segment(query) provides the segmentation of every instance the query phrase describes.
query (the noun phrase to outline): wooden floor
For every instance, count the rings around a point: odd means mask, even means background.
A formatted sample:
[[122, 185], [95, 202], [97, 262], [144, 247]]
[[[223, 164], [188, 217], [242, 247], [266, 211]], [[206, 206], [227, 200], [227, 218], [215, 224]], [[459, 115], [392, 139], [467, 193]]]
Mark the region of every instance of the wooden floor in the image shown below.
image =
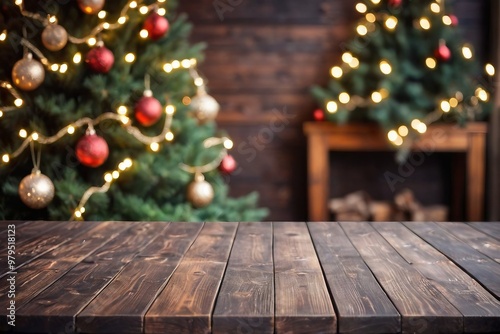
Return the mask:
[[[305, 333], [499, 333], [500, 327], [500, 223], [211, 223], [71, 222], [0, 222], [0, 332], [53, 333]], [[8, 237], [14, 229], [15, 224], [15, 253], [13, 262], [8, 262]], [[8, 308], [15, 301], [15, 327], [9, 325]]]

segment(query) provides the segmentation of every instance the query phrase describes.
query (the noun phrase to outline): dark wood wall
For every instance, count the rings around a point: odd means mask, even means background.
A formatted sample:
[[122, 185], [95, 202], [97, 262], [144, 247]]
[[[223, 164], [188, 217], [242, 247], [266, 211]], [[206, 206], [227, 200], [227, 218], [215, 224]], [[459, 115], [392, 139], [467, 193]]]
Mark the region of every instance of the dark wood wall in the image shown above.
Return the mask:
[[[302, 220], [307, 219], [306, 144], [301, 125], [311, 119], [311, 115], [316, 106], [308, 91], [313, 84], [326, 84], [331, 66], [339, 62], [342, 52], [341, 43], [353, 36], [353, 24], [357, 17], [354, 8], [356, 0], [199, 0], [195, 1], [181, 0], [180, 11], [186, 12], [195, 26], [192, 41], [207, 43], [206, 58], [200, 69], [209, 82], [210, 93], [223, 105], [218, 121], [219, 127], [226, 130], [235, 142], [235, 147], [232, 152], [241, 167], [229, 180], [232, 195], [239, 196], [255, 190], [260, 192], [260, 203], [271, 210], [270, 220]], [[455, 0], [455, 7], [466, 38], [475, 44], [480, 58], [485, 58], [487, 37], [486, 33], [487, 0]]]

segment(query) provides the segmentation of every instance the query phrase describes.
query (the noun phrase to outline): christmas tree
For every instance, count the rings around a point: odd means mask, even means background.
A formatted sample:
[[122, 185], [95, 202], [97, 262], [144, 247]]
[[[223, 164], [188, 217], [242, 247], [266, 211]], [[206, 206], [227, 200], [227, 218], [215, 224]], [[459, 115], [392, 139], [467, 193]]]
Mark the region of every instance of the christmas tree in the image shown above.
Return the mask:
[[262, 220], [267, 210], [256, 208], [257, 195], [253, 194], [239, 199], [229, 198], [225, 175], [236, 169], [234, 159], [228, 154], [233, 142], [217, 129], [214, 121], [219, 109], [218, 103], [207, 93], [205, 81], [195, 68], [202, 59], [203, 45], [190, 45], [188, 39], [191, 28], [185, 16], [175, 14], [176, 1], [115, 1], [95, 0], [55, 1], [1, 0], [0, 35], [0, 106], [0, 219], [46, 219], [206, 221], [243, 221]]
[[[356, 3], [356, 9], [362, 16], [356, 26], [356, 37], [344, 46], [342, 64], [331, 68], [331, 80], [327, 88], [313, 87], [313, 93], [322, 107], [314, 112], [314, 119], [344, 123], [348, 121], [367, 121], [376, 122], [387, 131], [388, 139], [395, 147], [408, 148], [414, 139], [426, 132], [429, 125], [438, 121], [455, 122], [462, 125], [468, 121], [483, 120], [491, 110], [487, 79], [481, 85], [477, 77], [480, 72], [474, 59], [472, 46], [461, 40], [458, 20], [443, 0], [369, 0]], [[489, 76], [495, 75], [495, 68], [489, 63], [484, 69]]]

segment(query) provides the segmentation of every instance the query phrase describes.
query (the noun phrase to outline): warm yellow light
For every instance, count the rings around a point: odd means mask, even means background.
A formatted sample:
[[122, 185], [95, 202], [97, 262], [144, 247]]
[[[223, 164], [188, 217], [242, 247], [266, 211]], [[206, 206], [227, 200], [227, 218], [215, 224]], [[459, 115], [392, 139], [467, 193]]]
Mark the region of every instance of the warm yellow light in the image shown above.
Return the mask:
[[486, 64], [485, 66], [485, 70], [488, 75], [490, 76], [494, 76], [496, 71], [495, 72], [495, 67], [491, 64]]
[[226, 149], [229, 150], [233, 148], [234, 144], [232, 141], [233, 140], [228, 139], [226, 140], [225, 140], [223, 144]]
[[151, 150], [154, 152], [158, 152], [160, 147], [158, 143], [154, 142], [155, 143], [151, 143], [150, 146]]
[[353, 57], [351, 53], [347, 52], [346, 52], [342, 55], [342, 59], [345, 63], [349, 64], [352, 61]]
[[343, 70], [338, 66], [333, 66], [331, 70], [331, 74], [334, 78], [338, 78], [342, 77], [343, 73]]
[[51, 70], [54, 71], [58, 71], [59, 69], [59, 64], [52, 64], [50, 67]]
[[364, 25], [358, 25], [356, 29], [358, 34], [362, 36], [366, 35], [368, 32], [368, 30], [366, 26]]
[[148, 7], [146, 6], [141, 6], [139, 10], [140, 13], [144, 15], [148, 13], [149, 11]]
[[354, 69], [359, 67], [360, 62], [359, 61], [356, 57], [353, 57], [350, 63], [349, 64], [350, 67]]
[[188, 59], [184, 59], [183, 61], [182, 59], [181, 65], [182, 67], [187, 69], [191, 67], [191, 61]]
[[85, 213], [86, 210], [85, 207], [81, 207], [80, 210], [80, 211], [82, 214]]
[[418, 126], [416, 130], [420, 133], [423, 134], [427, 132], [427, 128], [426, 124], [421, 122]]
[[387, 18], [385, 22], [385, 26], [390, 30], [391, 30], [395, 29], [398, 23], [397, 17], [391, 16]]
[[393, 142], [396, 141], [396, 140], [399, 136], [397, 132], [394, 130], [392, 130], [388, 132], [388, 139]]
[[167, 115], [173, 115], [175, 112], [176, 111], [175, 106], [171, 105], [168, 105], [165, 107], [165, 111]]
[[72, 126], [69, 126], [67, 129], [67, 133], [71, 135], [72, 134], [74, 134], [75, 130], [76, 129]]
[[346, 92], [341, 92], [343, 93], [340, 93], [339, 97], [339, 101], [344, 104], [345, 104], [349, 103], [350, 99], [350, 95]]
[[165, 139], [168, 141], [172, 141], [174, 138], [174, 134], [171, 132], [167, 132], [166, 136], [165, 134]]
[[19, 132], [19, 136], [22, 138], [27, 138], [28, 135], [26, 130], [25, 129], [21, 129]]
[[61, 64], [59, 70], [59, 72], [63, 74], [67, 72], [68, 68], [68, 65], [66, 64]]
[[439, 4], [437, 3], [432, 3], [430, 6], [431, 11], [435, 13], [439, 13], [441, 10], [441, 8]]
[[107, 30], [108, 29], [110, 28], [110, 24], [107, 22], [106, 22], [102, 24], [103, 28]]
[[191, 98], [188, 96], [186, 96], [182, 99], [182, 103], [187, 106], [191, 104]]
[[5, 41], [7, 37], [7, 34], [5, 30], [0, 34], [0, 41]]
[[54, 16], [49, 16], [49, 20], [48, 18], [49, 23], [57, 23], [57, 18]]
[[191, 59], [190, 59], [192, 66], [195, 66], [197, 63], [197, 59], [193, 58]]
[[328, 112], [331, 113], [336, 113], [338, 110], [338, 104], [334, 101], [329, 101], [326, 106]]
[[367, 22], [371, 23], [375, 23], [376, 21], [376, 16], [372, 13], [368, 13], [368, 15], [367, 13], [365, 17], [367, 21]]
[[356, 7], [356, 10], [360, 13], [365, 13], [367, 10], [367, 6], [363, 3], [357, 3], [355, 9]]
[[462, 49], [462, 53], [465, 59], [470, 59], [474, 56], [473, 55], [471, 48], [468, 46], [463, 46]]
[[118, 107], [117, 112], [120, 115], [126, 115], [128, 111], [127, 107], [123, 105], [122, 105]]
[[81, 218], [82, 217], [82, 213], [80, 211], [76, 211], [75, 210], [74, 215], [76, 218]]
[[2, 157], [2, 161], [5, 163], [8, 163], [10, 160], [10, 158], [8, 154], [4, 154]]
[[382, 100], [382, 95], [381, 93], [376, 91], [371, 94], [371, 98], [374, 103], [380, 103]]
[[173, 69], [172, 65], [168, 63], [166, 63], [165, 65], [164, 63], [163, 69], [166, 73], [170, 73]]
[[104, 180], [108, 183], [112, 182], [113, 178], [111, 173], [107, 173], [106, 175], [105, 173]]
[[379, 91], [381, 94], [383, 99], [388, 97], [389, 95], [389, 91], [387, 89], [383, 88]]
[[428, 68], [432, 69], [436, 68], [437, 64], [436, 60], [434, 58], [430, 57], [429, 56], [426, 60], [426, 64]]
[[16, 100], [15, 98], [14, 105], [17, 107], [21, 107], [23, 104], [23, 100], [19, 98], [17, 98]]
[[73, 62], [76, 64], [80, 63], [82, 59], [82, 56], [80, 52], [77, 52], [73, 57]]
[[453, 23], [451, 17], [447, 15], [444, 15], [442, 19], [443, 24], [450, 26]]
[[32, 140], [36, 141], [40, 138], [39, 137], [38, 133], [34, 132], [31, 136]]
[[117, 171], [113, 171], [112, 174], [113, 179], [118, 179], [120, 175], [121, 174]]
[[395, 145], [397, 146], [401, 146], [403, 144], [403, 140], [399, 135], [394, 142]]
[[123, 162], [127, 168], [130, 168], [132, 165], [133, 164], [131, 159], [129, 158], [128, 158], [123, 161]]
[[430, 21], [426, 18], [424, 17], [422, 18], [421, 18], [419, 22], [421, 27], [425, 30], [429, 30], [431, 27]]
[[481, 101], [486, 102], [488, 101], [489, 97], [489, 96], [488, 92], [483, 89], [478, 90], [480, 91], [476, 91], [476, 95]]
[[379, 4], [381, 0], [371, 0], [374, 5], [375, 3], [375, 5]]
[[0, 110], [0, 118], [3, 117], [3, 111]]
[[172, 67], [175, 69], [176, 69], [180, 68], [181, 64], [180, 61], [176, 60], [175, 59], [172, 63]]
[[451, 106], [449, 102], [447, 101], [442, 101], [440, 105], [441, 110], [446, 113], [450, 111], [451, 110]]
[[453, 99], [452, 97], [449, 101], [449, 103], [452, 108], [456, 108], [457, 107], [459, 102], [458, 99], [457, 99], [453, 97]]
[[136, 8], [137, 6], [137, 2], [136, 1], [132, 1], [129, 5], [130, 8]]
[[125, 171], [127, 167], [126, 166], [124, 162], [122, 162], [118, 165], [118, 169], [122, 171]]
[[399, 135], [403, 137], [407, 136], [409, 133], [409, 129], [405, 126], [403, 125], [399, 127], [398, 130]]
[[128, 124], [130, 120], [129, 118], [125, 116], [121, 116], [121, 122], [125, 125], [127, 125]]
[[17, 4], [18, 6], [23, 4], [23, 0], [16, 0], [15, 2], [16, 6]]
[[383, 60], [382, 60], [379, 65], [382, 73], [387, 75], [391, 73], [392, 72], [392, 68], [390, 64], [387, 61]]
[[157, 10], [157, 14], [161, 16], [167, 15], [166, 14], [166, 9], [164, 8], [160, 8]]
[[201, 78], [197, 78], [194, 80], [194, 84], [198, 87], [200, 87], [204, 85], [204, 80]]
[[104, 19], [107, 15], [107, 12], [103, 10], [101, 10], [97, 15], [100, 19]]
[[135, 61], [135, 55], [132, 53], [128, 53], [127, 55], [126, 53], [125, 60], [126, 62], [131, 63]]
[[94, 46], [97, 42], [96, 38], [92, 37], [87, 40], [87, 44], [90, 46]]
[[145, 38], [144, 39], [148, 37], [149, 36], [149, 32], [147, 30], [143, 29], [142, 29], [139, 34], [141, 38]]
[[117, 21], [117, 23], [122, 25], [126, 23], [127, 18], [125, 16], [121, 16]]
[[411, 123], [412, 128], [416, 130], [421, 122], [420, 120], [416, 119], [414, 119]]

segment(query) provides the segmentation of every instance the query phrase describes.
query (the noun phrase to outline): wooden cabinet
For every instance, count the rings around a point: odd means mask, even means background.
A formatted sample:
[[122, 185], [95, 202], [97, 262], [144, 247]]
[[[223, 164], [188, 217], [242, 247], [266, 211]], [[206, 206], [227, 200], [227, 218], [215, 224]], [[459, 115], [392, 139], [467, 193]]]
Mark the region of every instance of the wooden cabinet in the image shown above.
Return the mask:
[[[351, 124], [341, 126], [325, 122], [313, 122], [304, 124], [304, 129], [308, 142], [308, 197], [309, 221], [329, 221], [329, 215], [327, 204], [329, 198], [330, 172], [330, 165], [329, 152], [334, 151], [364, 152], [375, 151], [386, 151], [394, 149], [387, 139], [386, 133], [379, 127], [373, 124]], [[432, 125], [419, 141], [414, 144], [412, 149], [416, 151], [429, 152], [462, 152], [466, 154], [465, 175], [456, 175], [466, 180], [455, 180], [466, 184], [466, 216], [468, 221], [479, 221], [484, 219], [485, 159], [485, 148], [487, 128], [487, 123], [469, 123], [465, 128], [449, 124]]]

